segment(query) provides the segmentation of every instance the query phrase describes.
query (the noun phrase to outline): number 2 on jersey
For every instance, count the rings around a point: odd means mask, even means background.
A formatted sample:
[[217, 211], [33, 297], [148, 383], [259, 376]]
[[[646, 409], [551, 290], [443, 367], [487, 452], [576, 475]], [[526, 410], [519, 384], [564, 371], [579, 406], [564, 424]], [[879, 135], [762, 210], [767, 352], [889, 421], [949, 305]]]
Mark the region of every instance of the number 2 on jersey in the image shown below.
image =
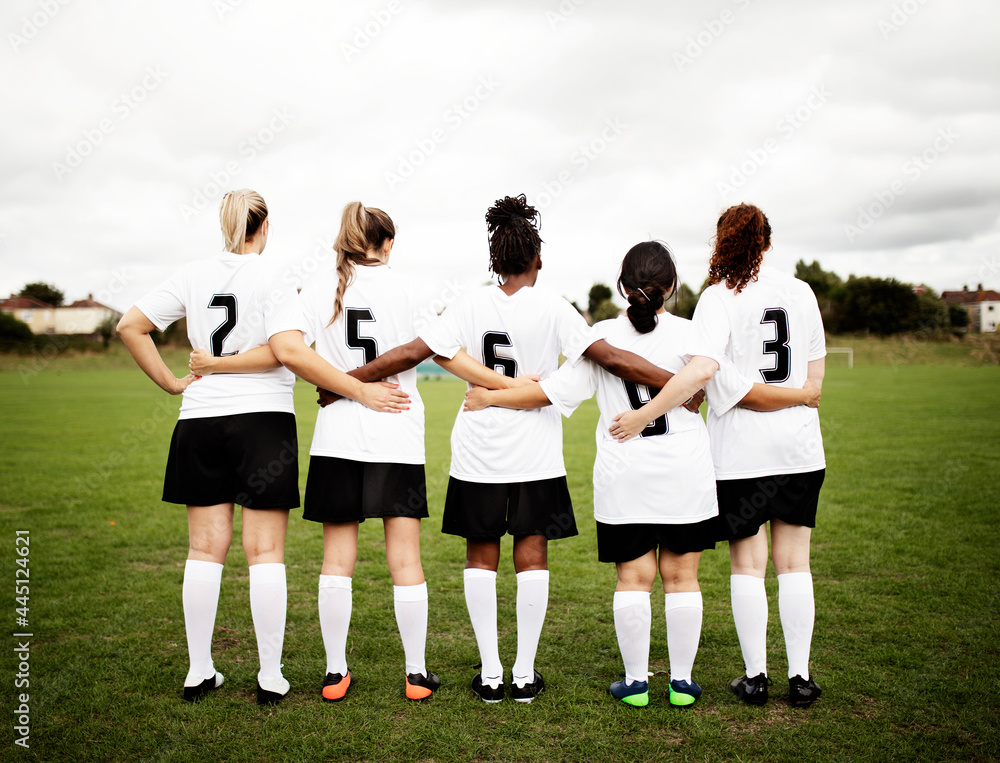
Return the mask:
[[483, 337], [483, 364], [498, 373], [511, 378], [516, 378], [517, 374], [516, 362], [513, 358], [497, 355], [496, 347], [513, 347], [511, 340], [507, 332], [486, 332]]
[[[661, 389], [645, 387], [646, 393], [645, 400], [640, 394], [639, 386], [635, 383], [622, 379], [632, 410], [637, 410], [645, 405], [654, 396], [659, 393]], [[670, 432], [666, 413], [655, 419], [640, 432], [641, 437], [660, 435]]]
[[368, 308], [346, 308], [345, 315], [347, 342], [347, 346], [352, 349], [362, 350], [364, 354], [364, 364], [370, 363], [378, 357], [378, 348], [376, 338], [361, 336], [359, 324], [363, 322], [374, 322], [375, 320], [372, 310]]
[[789, 380], [791, 365], [791, 354], [788, 342], [790, 338], [788, 316], [784, 308], [770, 308], [765, 310], [761, 319], [760, 324], [773, 323], [775, 326], [776, 339], [763, 342], [763, 354], [773, 354], [775, 358], [774, 366], [769, 369], [760, 369], [761, 376], [766, 383], [779, 383]]
[[225, 319], [215, 330], [211, 335], [210, 342], [213, 356], [220, 357], [237, 354], [238, 350], [228, 353], [222, 351], [224, 341], [237, 325], [237, 297], [232, 294], [214, 294], [209, 304], [209, 308], [225, 308]]

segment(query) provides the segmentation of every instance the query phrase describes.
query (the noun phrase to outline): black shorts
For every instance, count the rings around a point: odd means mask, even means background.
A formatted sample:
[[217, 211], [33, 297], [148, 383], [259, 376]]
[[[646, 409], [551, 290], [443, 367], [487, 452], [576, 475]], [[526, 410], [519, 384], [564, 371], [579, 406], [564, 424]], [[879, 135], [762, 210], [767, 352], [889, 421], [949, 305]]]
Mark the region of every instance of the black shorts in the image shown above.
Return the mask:
[[196, 506], [208, 506], [232, 502], [253, 509], [291, 509], [300, 506], [298, 487], [298, 448], [294, 414], [279, 412], [262, 412], [224, 416], [178, 420], [172, 436], [164, 480], [163, 501]]
[[678, 555], [715, 548], [715, 542], [712, 536], [715, 525], [715, 518], [707, 520], [690, 524], [628, 524], [616, 525], [597, 522], [598, 556], [600, 562], [619, 563], [633, 561], [658, 548], [665, 548], [671, 552]]
[[754, 536], [762, 525], [772, 519], [777, 519], [793, 525], [815, 528], [819, 493], [825, 477], [825, 469], [812, 472], [733, 480], [717, 480], [717, 492], [720, 514], [716, 521], [715, 540], [720, 541], [736, 540]]
[[554, 478], [516, 483], [474, 483], [450, 477], [445, 504], [442, 532], [477, 541], [499, 540], [506, 532], [515, 537], [543, 534], [549, 541], [578, 535], [566, 476]]
[[342, 522], [362, 522], [367, 518], [400, 517], [426, 518], [428, 514], [424, 464], [379, 463], [358, 461], [334, 457], [311, 456], [308, 474], [303, 517], [311, 521], [337, 523]]

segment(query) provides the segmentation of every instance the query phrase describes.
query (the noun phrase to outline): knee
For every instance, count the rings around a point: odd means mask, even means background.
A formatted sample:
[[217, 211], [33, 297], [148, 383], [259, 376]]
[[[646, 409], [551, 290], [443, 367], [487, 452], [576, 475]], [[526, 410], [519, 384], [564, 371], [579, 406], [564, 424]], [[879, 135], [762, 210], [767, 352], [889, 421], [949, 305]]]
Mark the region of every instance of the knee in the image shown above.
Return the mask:
[[251, 539], [244, 539], [243, 548], [249, 565], [265, 563], [283, 562], [284, 543], [276, 538], [264, 537], [255, 537]]
[[231, 543], [231, 537], [221, 536], [223, 537], [202, 536], [189, 538], [189, 559], [203, 561], [208, 561], [224, 565]]

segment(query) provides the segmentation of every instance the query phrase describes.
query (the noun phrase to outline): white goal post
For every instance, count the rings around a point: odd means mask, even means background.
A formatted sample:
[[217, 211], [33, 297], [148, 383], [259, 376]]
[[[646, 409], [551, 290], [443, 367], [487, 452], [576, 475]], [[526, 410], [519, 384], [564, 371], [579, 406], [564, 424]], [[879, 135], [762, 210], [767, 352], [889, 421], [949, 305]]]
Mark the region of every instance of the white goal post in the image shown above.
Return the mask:
[[853, 349], [849, 347], [827, 347], [826, 349], [827, 353], [836, 353], [845, 354], [847, 357], [847, 368], [849, 369], [853, 368]]

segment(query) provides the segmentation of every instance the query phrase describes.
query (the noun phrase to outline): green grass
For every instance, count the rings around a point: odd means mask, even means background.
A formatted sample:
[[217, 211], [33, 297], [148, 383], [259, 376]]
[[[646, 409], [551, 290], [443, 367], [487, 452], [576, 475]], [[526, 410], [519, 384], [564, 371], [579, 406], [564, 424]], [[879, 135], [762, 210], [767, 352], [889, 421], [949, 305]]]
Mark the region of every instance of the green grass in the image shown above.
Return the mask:
[[[263, 710], [254, 704], [256, 653], [248, 601], [246, 565], [237, 539], [225, 570], [214, 645], [215, 663], [227, 678], [223, 689], [195, 707], [178, 699], [187, 661], [179, 596], [187, 538], [183, 509], [159, 502], [163, 461], [179, 401], [161, 394], [136, 368], [113, 357], [56, 358], [26, 377], [9, 358], [0, 373], [0, 533], [3, 574], [14, 582], [16, 530], [30, 530], [31, 686], [14, 691], [14, 639], [9, 637], [0, 698], [10, 720], [18, 692], [30, 693], [31, 749], [13, 748], [13, 723], [6, 723], [0, 742], [3, 760], [573, 760], [986, 760], [998, 758], [1000, 581], [997, 471], [1000, 369], [993, 367], [858, 363], [851, 372], [831, 362], [821, 411], [829, 465], [812, 552], [818, 612], [811, 664], [825, 697], [809, 711], [793, 710], [785, 703], [784, 654], [772, 574], [769, 643], [774, 698], [764, 709], [735, 705], [724, 688], [743, 669], [728, 603], [728, 558], [723, 546], [703, 558], [704, 630], [694, 675], [706, 692], [692, 711], [671, 710], [665, 700], [666, 676], [652, 678], [650, 707], [635, 710], [612, 702], [606, 688], [621, 670], [611, 611], [614, 569], [597, 562], [590, 485], [596, 407], [590, 402], [565, 424], [565, 452], [581, 536], [550, 546], [551, 601], [537, 661], [550, 690], [531, 705], [483, 706], [467, 690], [478, 656], [462, 593], [463, 541], [439, 533], [448, 462], [448, 436], [463, 386], [446, 380], [421, 385], [427, 405], [428, 482], [431, 516], [422, 529], [423, 558], [431, 599], [427, 664], [443, 678], [442, 690], [428, 703], [408, 703], [402, 696], [402, 651], [395, 625], [380, 522], [362, 525], [348, 661], [358, 681], [346, 701], [330, 706], [317, 698], [325, 662], [316, 613], [316, 586], [322, 550], [319, 528], [292, 515], [288, 543], [289, 614], [283, 662], [293, 690], [279, 707]], [[509, 669], [515, 651], [514, 580], [507, 538], [498, 584], [502, 657]], [[654, 595], [651, 670], [668, 669], [662, 595]], [[300, 384], [296, 392], [303, 466], [314, 419], [312, 389]], [[8, 588], [10, 633], [16, 631], [12, 585]], [[183, 353], [173, 354], [172, 364], [183, 368]]]

